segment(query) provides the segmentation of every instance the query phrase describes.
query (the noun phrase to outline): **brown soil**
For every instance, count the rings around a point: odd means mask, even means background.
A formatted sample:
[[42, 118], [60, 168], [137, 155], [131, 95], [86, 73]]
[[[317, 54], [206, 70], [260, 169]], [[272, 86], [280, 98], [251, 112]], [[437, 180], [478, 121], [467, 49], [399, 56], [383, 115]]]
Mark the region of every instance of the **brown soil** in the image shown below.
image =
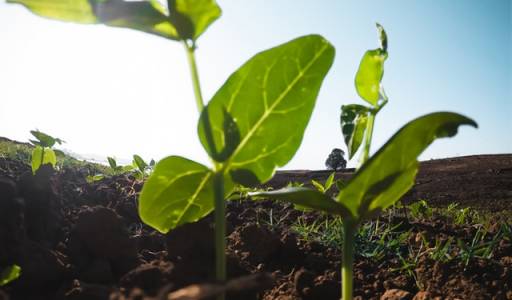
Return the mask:
[[[430, 205], [439, 207], [446, 206], [452, 203], [457, 203], [464, 207], [469, 206], [488, 211], [500, 211], [505, 210], [512, 211], [512, 154], [497, 154], [495, 155], [480, 155], [440, 159], [421, 162], [420, 170], [416, 180], [416, 184], [404, 199], [406, 203], [420, 199], [426, 200]], [[328, 170], [316, 171], [298, 170], [300, 171], [278, 171], [272, 180], [268, 182], [265, 186], [282, 187], [291, 182], [300, 182], [308, 184], [312, 180], [323, 181], [333, 172]], [[355, 169], [347, 169], [337, 173], [336, 178], [350, 179]]]
[[[15, 263], [22, 267], [22, 277], [0, 290], [0, 299], [26, 300], [55, 299], [209, 299], [222, 292], [227, 292], [228, 299], [340, 299], [340, 253], [337, 247], [330, 247], [315, 240], [305, 240], [291, 228], [298, 218], [306, 222], [326, 219], [322, 215], [294, 210], [290, 205], [266, 201], [232, 201], [228, 203], [228, 273], [231, 280], [225, 284], [215, 283], [214, 276], [212, 217], [208, 217], [197, 223], [185, 225], [164, 236], [143, 224], [137, 214], [137, 199], [142, 183], [127, 175], [112, 177], [90, 184], [85, 181], [87, 170], [66, 169], [56, 172], [44, 167], [33, 177], [28, 165], [0, 157], [0, 268]], [[419, 257], [411, 273], [399, 269], [401, 265], [395, 254], [386, 252], [380, 260], [358, 255], [355, 264], [355, 295], [362, 299], [512, 299], [512, 245], [509, 239], [502, 239], [489, 259], [471, 259], [466, 266], [459, 259], [443, 263], [424, 256]], [[491, 212], [504, 211], [512, 212], [512, 155], [484, 155], [430, 161], [422, 163], [416, 186], [403, 201], [423, 199], [436, 206], [443, 206], [453, 202]], [[398, 225], [398, 229], [408, 234], [409, 247], [418, 249], [420, 233], [430, 242], [450, 236], [470, 243], [477, 229], [472, 226], [456, 225], [440, 217], [424, 220], [411, 220], [401, 215], [390, 215], [381, 222]], [[269, 184], [278, 187], [294, 181], [324, 180], [330, 173], [323, 171], [287, 171], [279, 173]], [[502, 223], [497, 218], [491, 225], [489, 239]], [[351, 172], [338, 172], [337, 177], [349, 178]]]

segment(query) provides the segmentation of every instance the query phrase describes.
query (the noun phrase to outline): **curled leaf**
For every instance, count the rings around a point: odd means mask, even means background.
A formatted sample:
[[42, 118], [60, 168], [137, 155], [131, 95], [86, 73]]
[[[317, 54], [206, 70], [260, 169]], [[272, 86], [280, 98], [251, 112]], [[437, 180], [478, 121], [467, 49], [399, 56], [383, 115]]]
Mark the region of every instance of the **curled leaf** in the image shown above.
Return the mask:
[[367, 125], [369, 108], [364, 106], [355, 104], [341, 106], [341, 111], [340, 120], [340, 124], [345, 143], [347, 146], [349, 159], [351, 159], [357, 151], [362, 143], [366, 131]]

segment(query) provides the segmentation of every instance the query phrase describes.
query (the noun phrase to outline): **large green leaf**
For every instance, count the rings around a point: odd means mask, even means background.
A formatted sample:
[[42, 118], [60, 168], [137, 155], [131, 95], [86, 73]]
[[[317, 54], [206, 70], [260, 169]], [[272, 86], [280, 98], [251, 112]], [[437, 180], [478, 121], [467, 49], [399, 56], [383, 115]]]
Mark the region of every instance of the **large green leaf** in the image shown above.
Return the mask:
[[[182, 157], [174, 156], [170, 156], [162, 160], [157, 163], [153, 172], [144, 185], [139, 198], [139, 214], [142, 220], [146, 223], [159, 231], [164, 233], [178, 226], [183, 224], [197, 221], [212, 211], [214, 206], [213, 197], [213, 172], [206, 167], [200, 164]], [[232, 191], [232, 183], [228, 182], [225, 191], [226, 195]]]
[[0, 272], [0, 286], [3, 286], [16, 279], [21, 275], [21, 269], [19, 266], [15, 265], [10, 265], [12, 266], [7, 267]]
[[22, 4], [34, 13], [43, 17], [64, 21], [87, 24], [91, 24], [102, 23], [110, 26], [123, 27], [134, 29], [158, 35], [171, 39], [179, 39], [176, 28], [170, 21], [168, 16], [164, 13], [165, 9], [156, 0], [146, 1], [100, 0], [7, 0], [6, 2]]
[[[230, 157], [225, 163], [226, 170], [245, 170], [243, 174], [252, 173], [261, 182], [268, 180], [272, 175], [276, 167], [285, 165], [293, 156], [300, 145], [306, 127], [309, 120], [322, 82], [334, 59], [334, 48], [324, 39], [316, 34], [296, 39], [279, 46], [257, 54], [231, 75], [224, 85], [218, 91], [208, 105], [211, 110], [218, 113], [211, 114], [210, 119], [215, 145], [224, 145], [224, 119], [221, 113], [224, 107], [235, 121], [240, 133], [240, 142]], [[210, 148], [200, 121], [198, 128], [200, 139], [206, 150]]]
[[418, 166], [417, 158], [436, 138], [449, 137], [456, 135], [459, 125], [469, 125], [478, 127], [474, 121], [464, 116], [455, 113], [445, 112], [439, 112], [426, 115], [411, 121], [403, 127], [374, 155], [363, 165], [337, 196], [337, 200], [349, 210], [354, 218], [359, 220], [366, 217], [373, 212], [383, 209], [392, 204], [408, 191], [413, 184]]
[[55, 153], [52, 149], [48, 148], [44, 148], [38, 145], [36, 146], [35, 146], [32, 152], [32, 160], [31, 164], [32, 166], [32, 170], [34, 174], [42, 165], [47, 164], [51, 164], [53, 168], [54, 167], [55, 167], [57, 161]]
[[376, 49], [374, 50], [368, 50], [364, 55], [360, 63], [355, 79], [355, 83], [356, 89], [360, 97], [362, 98], [372, 105], [377, 106], [378, 101], [380, 98], [380, 86], [384, 71], [384, 62], [389, 54], [381, 49]]
[[345, 216], [349, 215], [347, 209], [342, 205], [320, 191], [302, 187], [289, 187], [278, 190], [270, 191], [249, 193], [250, 197], [261, 198], [269, 198], [275, 200], [290, 202], [298, 206], [334, 214]]
[[221, 16], [221, 10], [215, 0], [168, 0], [168, 4], [170, 12], [170, 16], [173, 23], [177, 29], [181, 38], [184, 39], [189, 39], [196, 40], [207, 28], [213, 22]]
[[91, 3], [87, 0], [7, 0], [8, 3], [15, 3], [22, 4], [34, 13], [43, 17], [64, 21], [89, 24], [96, 23], [98, 22], [97, 18], [93, 11]]
[[368, 116], [369, 109], [365, 106], [354, 104], [342, 106], [342, 111], [340, 117], [340, 124], [344, 140], [347, 146], [349, 159], [351, 159], [356, 152], [359, 148], [363, 140], [367, 126]]

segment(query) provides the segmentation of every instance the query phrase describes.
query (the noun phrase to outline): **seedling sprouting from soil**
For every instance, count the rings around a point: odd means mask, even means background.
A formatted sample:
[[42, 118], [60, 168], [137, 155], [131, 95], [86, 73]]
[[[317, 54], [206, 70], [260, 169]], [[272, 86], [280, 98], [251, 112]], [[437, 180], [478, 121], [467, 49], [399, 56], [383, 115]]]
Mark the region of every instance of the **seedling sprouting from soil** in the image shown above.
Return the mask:
[[142, 159], [142, 157], [136, 154], [134, 155], [133, 156], [133, 160], [132, 164], [134, 168], [135, 176], [137, 179], [144, 180], [152, 171], [156, 163], [155, 160], [151, 159], [152, 160], [148, 163]]
[[7, 267], [2, 270], [0, 270], [0, 286], [3, 286], [15, 280], [19, 277], [21, 273], [21, 269], [19, 266], [15, 265], [10, 265], [12, 266]]
[[388, 101], [381, 83], [384, 70], [384, 62], [388, 56], [388, 39], [383, 27], [377, 24], [381, 44], [378, 49], [368, 51], [364, 54], [355, 78], [355, 86], [360, 97], [371, 106], [354, 104], [342, 106], [341, 119], [342, 132], [348, 148], [349, 159], [353, 157], [361, 145], [363, 145], [361, 165], [350, 181], [342, 188], [334, 199], [317, 190], [302, 187], [294, 188], [293, 187], [275, 191], [253, 193], [252, 196], [264, 197], [291, 202], [294, 204], [343, 217], [342, 300], [352, 299], [353, 291], [354, 238], [357, 228], [363, 220], [377, 216], [381, 211], [394, 203], [412, 187], [418, 168], [418, 156], [437, 138], [455, 136], [460, 125], [478, 126], [474, 121], [464, 116], [455, 113], [445, 112], [432, 113], [418, 118], [406, 124], [382, 147], [369, 159], [375, 117]]
[[325, 193], [334, 185], [335, 181], [335, 172], [333, 172], [326, 180], [324, 184], [321, 183], [315, 180], [311, 180], [311, 184], [319, 191], [323, 193]]
[[32, 171], [34, 174], [42, 165], [49, 164], [54, 168], [57, 162], [56, 153], [52, 148], [56, 143], [61, 145], [64, 141], [58, 138], [55, 138], [38, 130], [34, 130], [29, 132], [34, 136], [36, 140], [29, 140], [35, 146], [32, 152], [32, 157], [31, 161]]
[[156, 1], [93, 0], [86, 1], [26, 0], [6, 0], [10, 2], [22, 4], [35, 13], [50, 18], [81, 23], [101, 23], [111, 26], [132, 28], [183, 43], [191, 70], [196, 103], [199, 112], [198, 133], [201, 143], [213, 162], [212, 169], [180, 156], [170, 156], [159, 161], [144, 186], [139, 199], [139, 214], [143, 221], [161, 232], [166, 232], [186, 223], [198, 221], [215, 209], [216, 277], [220, 282], [226, 280], [225, 257], [225, 199], [232, 191], [236, 183], [248, 186], [255, 185], [269, 180], [277, 167], [285, 165], [293, 156], [299, 147], [306, 127], [311, 115], [321, 85], [334, 59], [334, 48], [320, 35], [303, 36], [255, 55], [231, 75], [206, 106], [204, 105], [195, 57], [198, 39], [204, 32], [221, 14], [221, 10], [214, 0], [167, 0], [167, 8]]

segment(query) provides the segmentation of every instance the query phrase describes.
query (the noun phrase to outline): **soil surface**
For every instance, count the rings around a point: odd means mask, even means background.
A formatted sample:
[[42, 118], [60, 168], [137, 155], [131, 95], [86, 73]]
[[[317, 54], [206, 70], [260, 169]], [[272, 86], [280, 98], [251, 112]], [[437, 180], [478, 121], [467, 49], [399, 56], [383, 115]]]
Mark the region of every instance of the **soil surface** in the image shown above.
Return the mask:
[[[469, 206], [488, 211], [512, 210], [512, 154], [497, 154], [493, 155], [480, 155], [439, 159], [421, 162], [420, 169], [416, 179], [416, 184], [408, 194], [403, 199], [406, 203], [420, 199], [426, 200], [430, 205], [439, 207], [446, 206], [452, 203], [457, 203], [464, 207]], [[277, 171], [274, 177], [265, 186], [284, 187], [290, 182], [298, 182], [309, 184], [313, 179], [322, 182], [333, 172], [327, 170], [317, 171], [300, 170], [296, 171]], [[352, 175], [355, 169], [347, 169], [337, 172], [336, 178], [341, 178], [348, 180]]]
[[[282, 300], [309, 299], [340, 299], [340, 250], [313, 239], [305, 239], [294, 227], [299, 219], [305, 225], [328, 219], [324, 215], [296, 210], [290, 205], [269, 201], [229, 201], [227, 207], [228, 272], [230, 279], [226, 284], [215, 283], [214, 276], [213, 224], [211, 215], [194, 224], [184, 225], [164, 236], [143, 224], [137, 214], [137, 198], [143, 183], [128, 175], [109, 177], [93, 183], [85, 182], [89, 171], [84, 169], [64, 169], [57, 172], [43, 166], [34, 177], [28, 165], [6, 158], [0, 158], [0, 269], [11, 264], [18, 264], [22, 270], [21, 278], [0, 289], [0, 300], [120, 299], [212, 299], [221, 292], [226, 292], [229, 299], [278, 299]], [[443, 262], [426, 255], [418, 256], [413, 265], [406, 268], [393, 252], [384, 251], [379, 259], [369, 255], [355, 255], [355, 297], [359, 299], [512, 299], [512, 244], [509, 238], [497, 240], [492, 255], [486, 258], [475, 258], [464, 263], [459, 258]], [[488, 212], [512, 211], [512, 154], [461, 157], [423, 162], [414, 189], [403, 198], [405, 203], [423, 199], [433, 206], [442, 207], [454, 202]], [[389, 214], [379, 223], [404, 232], [409, 249], [423, 250], [422, 237], [428, 244], [451, 237], [469, 243], [479, 229], [474, 226], [459, 225], [439, 216], [421, 220], [412, 219], [400, 214]], [[309, 183], [311, 179], [322, 181], [331, 173], [327, 171], [282, 171], [266, 186], [281, 187], [291, 181]], [[489, 240], [503, 228], [503, 221], [497, 217], [487, 229]], [[337, 177], [347, 179], [352, 175], [349, 169], [337, 173]]]

